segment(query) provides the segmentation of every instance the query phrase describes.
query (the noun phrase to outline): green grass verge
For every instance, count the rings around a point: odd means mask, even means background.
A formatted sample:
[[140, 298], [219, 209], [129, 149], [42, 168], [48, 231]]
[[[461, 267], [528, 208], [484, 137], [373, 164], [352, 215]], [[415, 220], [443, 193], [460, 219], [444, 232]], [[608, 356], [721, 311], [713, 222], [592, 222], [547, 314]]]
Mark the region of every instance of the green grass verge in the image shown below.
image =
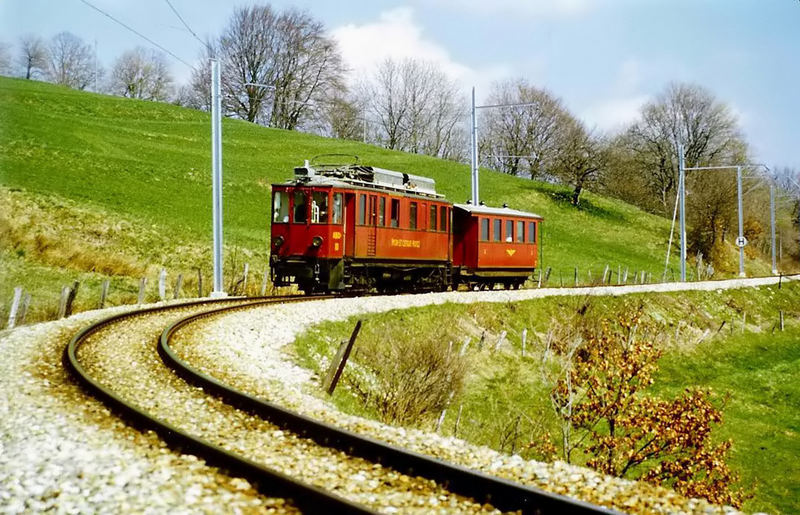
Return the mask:
[[[569, 323], [578, 308], [588, 303], [591, 318], [613, 317], [643, 304], [646, 319], [660, 325], [670, 337], [653, 390], [658, 395], [673, 396], [687, 386], [709, 387], [718, 405], [730, 394], [724, 413], [724, 423], [716, 429], [715, 438], [735, 441], [730, 463], [741, 475], [743, 487], [756, 484], [755, 498], [747, 502], [744, 509], [791, 513], [800, 510], [800, 473], [795, 459], [800, 453], [798, 436], [800, 389], [795, 379], [800, 369], [800, 349], [796, 344], [800, 335], [800, 284], [791, 283], [778, 287], [707, 292], [690, 292], [583, 298], [554, 297], [517, 303], [431, 306], [365, 316], [359, 342], [372, 341], [394, 346], [409, 338], [435, 338], [459, 348], [469, 336], [471, 371], [465, 392], [453, 401], [440, 431], [452, 436], [461, 406], [457, 437], [507, 452], [516, 452], [535, 459], [538, 455], [526, 445], [548, 431], [556, 437], [560, 434], [548, 398], [549, 388], [541, 374], [543, 343], [552, 324]], [[316, 371], [322, 356], [332, 356], [339, 341], [348, 337], [356, 320], [320, 324], [297, 338], [294, 347], [299, 363]], [[347, 412], [374, 417], [348, 389], [346, 381], [334, 394], [333, 401]], [[492, 350], [501, 331], [507, 331], [507, 341], [498, 353]], [[526, 357], [521, 357], [521, 332], [528, 328]], [[782, 333], [776, 328], [780, 309], [785, 313], [786, 330]], [[419, 423], [432, 430], [436, 420], [428, 419]], [[485, 343], [480, 351], [476, 345], [483, 335]], [[742, 334], [743, 314], [747, 324]], [[357, 344], [353, 360], [358, 362]]]

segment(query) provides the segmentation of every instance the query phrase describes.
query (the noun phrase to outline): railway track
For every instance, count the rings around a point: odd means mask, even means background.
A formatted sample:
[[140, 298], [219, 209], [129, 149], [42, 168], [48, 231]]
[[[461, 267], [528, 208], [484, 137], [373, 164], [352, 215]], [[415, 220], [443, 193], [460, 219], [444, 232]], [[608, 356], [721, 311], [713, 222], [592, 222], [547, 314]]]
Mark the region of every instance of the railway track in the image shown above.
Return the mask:
[[[282, 297], [257, 300], [233, 299], [197, 302], [143, 309], [101, 320], [76, 334], [65, 349], [63, 362], [85, 388], [138, 428], [154, 430], [172, 447], [194, 454], [254, 483], [265, 494], [290, 498], [303, 511], [359, 513], [397, 509], [421, 512], [435, 510], [473, 512], [504, 510], [540, 513], [559, 511], [604, 512], [608, 510], [436, 460], [322, 423], [247, 395], [191, 368], [173, 352], [168, 342], [173, 333], [199, 319], [270, 304], [306, 300]], [[189, 382], [183, 381], [159, 360], [159, 356]]]

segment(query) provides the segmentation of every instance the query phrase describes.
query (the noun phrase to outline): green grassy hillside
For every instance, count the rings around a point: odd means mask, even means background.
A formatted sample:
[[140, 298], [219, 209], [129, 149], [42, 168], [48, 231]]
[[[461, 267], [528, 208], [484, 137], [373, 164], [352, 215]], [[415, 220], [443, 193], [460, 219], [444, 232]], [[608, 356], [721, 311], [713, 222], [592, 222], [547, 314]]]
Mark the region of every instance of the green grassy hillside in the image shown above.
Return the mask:
[[[6, 306], [14, 285], [21, 284], [50, 302], [57, 294], [64, 279], [75, 277], [94, 287], [107, 275], [132, 277], [168, 264], [171, 273], [190, 272], [195, 265], [210, 271], [209, 251], [211, 235], [210, 123], [208, 114], [174, 106], [76, 91], [40, 82], [0, 77], [0, 184], [5, 201], [0, 217], [1, 298]], [[266, 128], [227, 118], [223, 123], [224, 213], [225, 240], [228, 256], [236, 255], [239, 268], [246, 259], [254, 270], [263, 270], [266, 258], [269, 184], [290, 177], [293, 167], [320, 153], [357, 154], [363, 163], [435, 178], [438, 190], [451, 200], [462, 202], [469, 197], [469, 167], [462, 164], [388, 150], [357, 142], [336, 140], [294, 132]], [[598, 278], [606, 264], [651, 272], [660, 279], [670, 222], [625, 204], [587, 193], [585, 206], [578, 210], [560, 199], [565, 188], [485, 171], [481, 173], [482, 199], [492, 206], [507, 202], [510, 207], [532, 211], [544, 216], [542, 263], [570, 278], [576, 265], [585, 281], [589, 267]], [[98, 263], [122, 260], [130, 267], [91, 267], [92, 255]], [[43, 246], [37, 234], [47, 233], [51, 247]], [[45, 276], [51, 276], [58, 284], [47, 290]], [[766, 270], [751, 264], [752, 274]], [[83, 254], [83, 259], [70, 259], [73, 253]], [[10, 211], [8, 198], [13, 198], [15, 209]], [[39, 267], [34, 282], [31, 267]], [[93, 225], [85, 222], [87, 216], [97, 221]]]

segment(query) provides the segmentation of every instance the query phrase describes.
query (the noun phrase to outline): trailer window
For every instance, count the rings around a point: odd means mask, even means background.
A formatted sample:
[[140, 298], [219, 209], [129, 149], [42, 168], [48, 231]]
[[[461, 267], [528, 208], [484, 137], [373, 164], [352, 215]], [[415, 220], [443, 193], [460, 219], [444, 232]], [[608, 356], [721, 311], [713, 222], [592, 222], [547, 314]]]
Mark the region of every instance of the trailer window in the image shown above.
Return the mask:
[[437, 231], [437, 206], [435, 205], [431, 205], [430, 210], [430, 221], [429, 226], [430, 224], [430, 230], [435, 231]]
[[276, 191], [273, 196], [273, 223], [289, 223], [289, 194], [285, 191]]
[[323, 192], [315, 191], [312, 193], [311, 212], [311, 219], [312, 223], [327, 224], [329, 216], [328, 209], [328, 192]]
[[536, 241], [536, 226], [535, 222], [530, 222], [529, 225], [529, 235], [528, 239], [529, 243], [535, 243]]
[[448, 229], [448, 208], [442, 206], [440, 210], [440, 222], [439, 224], [440, 230], [446, 232]]
[[294, 223], [306, 223], [307, 217], [306, 194], [302, 191], [295, 191], [293, 198], [294, 213], [293, 220]]
[[341, 224], [342, 222], [343, 193], [334, 193], [333, 198], [333, 215], [332, 224]]
[[391, 199], [391, 227], [399, 227], [399, 221], [400, 203], [399, 199]]
[[505, 241], [508, 242], [513, 242], [513, 240], [514, 222], [511, 220], [507, 220], [505, 226], [506, 224], [505, 233]]
[[488, 218], [481, 218], [481, 234], [480, 241], [489, 241], [489, 237], [490, 221]]
[[360, 194], [359, 196], [358, 211], [357, 222], [360, 226], [365, 224], [366, 202], [366, 194]]
[[502, 239], [501, 231], [502, 229], [502, 221], [499, 219], [494, 219], [493, 222], [493, 231], [494, 229], [493, 240], [496, 241], [501, 241]]
[[417, 217], [418, 206], [416, 202], [410, 202], [410, 206], [409, 229], [417, 229], [418, 222]]
[[385, 226], [385, 220], [386, 202], [386, 198], [381, 196], [379, 203], [378, 226]]
[[525, 222], [521, 221], [517, 221], [517, 228], [516, 232], [517, 242], [523, 242], [523, 244], [525, 240], [524, 235], [525, 232], [524, 229]]

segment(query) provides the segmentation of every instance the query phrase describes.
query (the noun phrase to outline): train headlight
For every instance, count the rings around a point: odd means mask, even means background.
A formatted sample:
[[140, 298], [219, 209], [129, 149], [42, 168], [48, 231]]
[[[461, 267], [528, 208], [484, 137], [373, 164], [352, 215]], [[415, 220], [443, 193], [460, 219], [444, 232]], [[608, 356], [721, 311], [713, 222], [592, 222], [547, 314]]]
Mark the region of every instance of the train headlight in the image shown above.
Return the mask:
[[273, 247], [277, 249], [278, 248], [282, 246], [284, 242], [285, 241], [283, 236], [280, 236], [273, 238], [272, 243]]
[[311, 245], [314, 247], [319, 248], [322, 244], [324, 240], [321, 236], [315, 236], [312, 238]]

